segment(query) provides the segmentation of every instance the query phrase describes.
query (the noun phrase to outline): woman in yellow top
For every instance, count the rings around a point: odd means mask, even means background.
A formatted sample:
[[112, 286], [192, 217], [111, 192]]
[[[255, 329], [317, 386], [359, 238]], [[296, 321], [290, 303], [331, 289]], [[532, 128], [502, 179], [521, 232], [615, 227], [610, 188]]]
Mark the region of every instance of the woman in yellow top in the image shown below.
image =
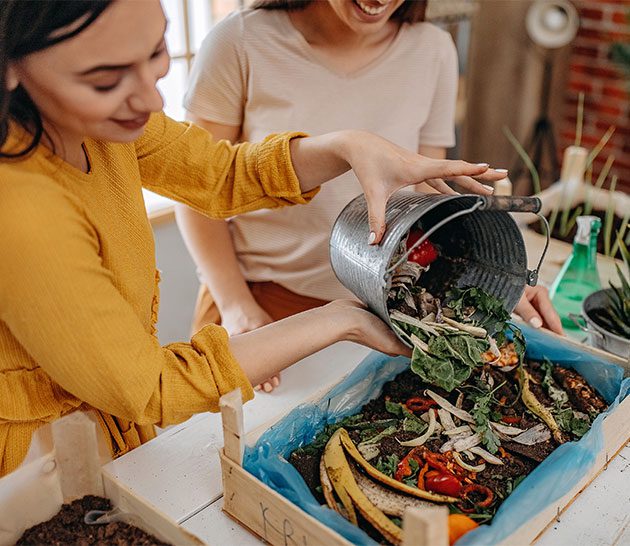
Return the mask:
[[114, 457], [153, 437], [153, 425], [177, 424], [197, 412], [216, 411], [220, 395], [240, 386], [246, 400], [252, 397], [251, 386], [309, 354], [345, 338], [391, 354], [406, 351], [382, 322], [355, 303], [341, 301], [229, 339], [224, 329], [213, 325], [203, 328], [189, 341], [161, 347], [154, 334], [158, 300], [153, 240], [142, 197], [142, 186], [180, 201], [212, 217], [221, 218], [257, 209], [309, 202], [321, 184], [353, 167], [371, 205], [371, 243], [379, 242], [384, 229], [384, 208], [388, 195], [404, 185], [430, 180], [439, 187], [440, 177], [455, 176], [471, 191], [486, 193], [490, 191], [468, 175], [491, 181], [505, 176], [480, 165], [423, 158], [366, 132], [343, 131], [313, 138], [297, 133], [274, 135], [259, 144], [214, 142], [207, 132], [191, 124], [172, 121], [161, 113], [163, 104], [155, 84], [168, 70], [169, 60], [164, 41], [166, 23], [159, 1], [49, 0], [45, 2], [1, 1], [0, 17], [0, 476], [16, 468], [25, 458], [36, 428], [76, 409], [92, 411], [102, 425]]

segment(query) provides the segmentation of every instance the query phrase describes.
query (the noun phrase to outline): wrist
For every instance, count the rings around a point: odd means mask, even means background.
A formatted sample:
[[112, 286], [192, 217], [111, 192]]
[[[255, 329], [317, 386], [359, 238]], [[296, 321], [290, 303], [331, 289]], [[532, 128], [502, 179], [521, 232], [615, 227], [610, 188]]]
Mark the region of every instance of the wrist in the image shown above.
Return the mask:
[[244, 293], [236, 294], [231, 294], [229, 301], [223, 301], [215, 300], [218, 309], [221, 316], [248, 315], [254, 314], [261, 308], [255, 299], [254, 299], [249, 290]]
[[327, 309], [330, 314], [329, 320], [334, 326], [337, 337], [336, 341], [346, 341], [359, 342], [363, 339], [365, 330], [364, 311], [356, 302], [343, 300], [338, 300], [328, 304], [321, 309]]

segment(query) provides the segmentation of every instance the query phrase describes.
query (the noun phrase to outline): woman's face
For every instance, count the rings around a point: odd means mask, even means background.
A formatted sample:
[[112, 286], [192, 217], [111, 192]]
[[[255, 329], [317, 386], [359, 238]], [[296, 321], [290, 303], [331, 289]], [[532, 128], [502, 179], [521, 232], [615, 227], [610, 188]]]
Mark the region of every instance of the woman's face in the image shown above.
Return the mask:
[[356, 33], [362, 35], [371, 34], [377, 32], [383, 28], [391, 16], [402, 3], [405, 0], [329, 0], [329, 4], [338, 17], [351, 29]]
[[46, 49], [26, 56], [10, 66], [10, 74], [15, 82], [21, 84], [35, 103], [45, 122], [62, 138], [80, 138], [89, 137], [105, 141], [131, 142], [140, 136], [151, 112], [161, 111], [163, 100], [156, 87], [156, 82], [168, 72], [169, 58], [164, 39], [166, 21], [159, 0], [115, 0], [93, 23], [76, 36]]

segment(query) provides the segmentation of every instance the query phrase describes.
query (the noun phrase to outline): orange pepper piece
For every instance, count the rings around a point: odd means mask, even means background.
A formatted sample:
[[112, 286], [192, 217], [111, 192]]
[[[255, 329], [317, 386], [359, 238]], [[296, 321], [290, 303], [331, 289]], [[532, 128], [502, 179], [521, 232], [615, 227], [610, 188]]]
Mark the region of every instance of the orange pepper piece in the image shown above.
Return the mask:
[[449, 539], [449, 545], [453, 546], [457, 540], [470, 531], [478, 527], [477, 523], [469, 517], [463, 514], [450, 514], [448, 517]]

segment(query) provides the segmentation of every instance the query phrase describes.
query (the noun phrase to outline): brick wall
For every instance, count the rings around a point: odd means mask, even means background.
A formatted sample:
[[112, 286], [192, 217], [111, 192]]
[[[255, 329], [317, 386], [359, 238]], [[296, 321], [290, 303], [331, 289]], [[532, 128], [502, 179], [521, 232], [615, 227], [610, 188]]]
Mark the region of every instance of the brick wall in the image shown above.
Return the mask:
[[630, 193], [630, 74], [610, 60], [610, 46], [616, 42], [630, 43], [630, 0], [574, 0], [580, 12], [581, 24], [571, 52], [569, 64], [569, 76], [564, 103], [564, 114], [559, 137], [561, 150], [574, 143], [577, 112], [578, 93], [582, 91], [585, 95], [583, 136], [582, 145], [592, 149], [611, 124], [617, 127], [615, 133], [594, 164], [594, 176], [598, 173], [606, 159], [611, 154], [616, 157], [611, 173], [618, 176], [618, 188]]

